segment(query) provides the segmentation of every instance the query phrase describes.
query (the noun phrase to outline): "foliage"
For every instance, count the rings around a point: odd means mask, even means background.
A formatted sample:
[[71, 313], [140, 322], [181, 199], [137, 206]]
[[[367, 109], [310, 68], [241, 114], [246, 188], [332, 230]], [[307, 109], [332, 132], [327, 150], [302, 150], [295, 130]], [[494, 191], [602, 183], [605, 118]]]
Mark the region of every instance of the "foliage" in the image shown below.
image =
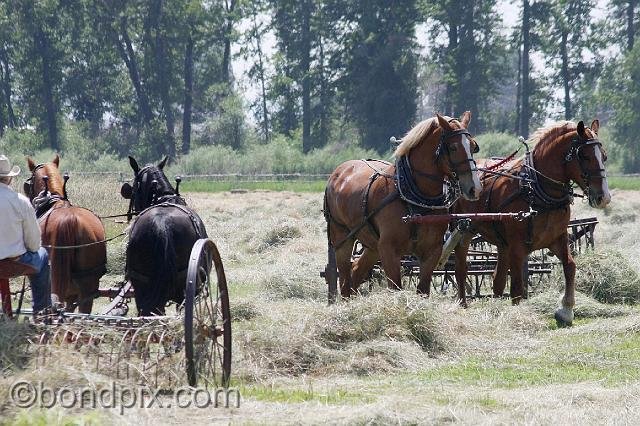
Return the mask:
[[633, 49], [609, 66], [604, 75], [605, 77], [599, 92], [612, 108], [611, 124], [612, 139], [616, 141], [618, 157], [622, 159], [622, 169], [626, 172], [640, 172], [640, 151], [638, 147], [638, 136], [640, 132], [640, 121], [637, 115], [640, 110], [640, 44], [636, 44]]
[[439, 108], [450, 115], [456, 115], [470, 109], [474, 118], [470, 127], [475, 132], [484, 130], [488, 121], [488, 105], [495, 96], [495, 91], [510, 65], [507, 54], [506, 40], [500, 31], [501, 24], [496, 7], [496, 0], [484, 0], [472, 2], [460, 2], [452, 0], [425, 0], [423, 11], [429, 27], [431, 40], [435, 47], [435, 55], [441, 67], [445, 92], [439, 101]]
[[346, 56], [346, 73], [343, 81], [348, 109], [362, 135], [363, 146], [373, 148], [380, 152], [387, 151], [389, 137], [402, 134], [409, 128], [414, 120], [417, 106], [414, 94], [417, 90], [417, 70], [415, 54], [415, 28], [417, 17], [415, 1], [405, 2], [405, 7], [400, 8], [386, 1], [378, 0], [360, 3], [356, 1], [352, 20], [357, 29], [350, 35]]
[[522, 148], [522, 144], [520, 144], [517, 137], [513, 135], [504, 133], [484, 133], [486, 134], [478, 135], [475, 139], [478, 144], [479, 144], [480, 150], [478, 154], [474, 157], [480, 158], [501, 157], [505, 157], [511, 154], [515, 151]]

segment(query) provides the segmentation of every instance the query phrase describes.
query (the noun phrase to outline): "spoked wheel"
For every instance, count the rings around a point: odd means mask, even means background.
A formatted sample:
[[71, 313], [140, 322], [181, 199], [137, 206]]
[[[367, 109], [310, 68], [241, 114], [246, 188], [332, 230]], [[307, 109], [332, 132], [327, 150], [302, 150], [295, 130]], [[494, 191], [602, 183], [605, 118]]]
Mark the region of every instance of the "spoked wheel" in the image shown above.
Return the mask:
[[[210, 239], [200, 239], [193, 246], [188, 267], [184, 311], [186, 369], [189, 386], [228, 387], [231, 369], [231, 319], [227, 284], [222, 262], [216, 246]], [[215, 270], [216, 283], [211, 281], [212, 265]]]

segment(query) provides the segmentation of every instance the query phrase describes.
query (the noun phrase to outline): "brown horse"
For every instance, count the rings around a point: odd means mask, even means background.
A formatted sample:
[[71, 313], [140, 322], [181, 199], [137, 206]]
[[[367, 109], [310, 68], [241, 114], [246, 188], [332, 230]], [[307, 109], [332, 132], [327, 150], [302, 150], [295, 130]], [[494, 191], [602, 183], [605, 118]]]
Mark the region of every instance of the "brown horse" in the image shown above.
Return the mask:
[[498, 247], [498, 259], [493, 280], [493, 292], [496, 297], [501, 296], [505, 290], [507, 273], [510, 269], [512, 303], [517, 304], [523, 296], [523, 269], [528, 254], [535, 250], [547, 248], [562, 262], [565, 279], [565, 289], [561, 308], [556, 311], [555, 316], [560, 325], [571, 325], [573, 318], [573, 309], [575, 302], [575, 265], [569, 249], [567, 228], [570, 218], [570, 205], [573, 200], [572, 181], [584, 191], [591, 207], [604, 208], [611, 200], [604, 167], [606, 153], [597, 137], [599, 122], [595, 119], [588, 129], [583, 122], [559, 122], [536, 131], [530, 140], [536, 146], [524, 158], [506, 165], [504, 169], [483, 174], [483, 188], [479, 200], [474, 202], [462, 201], [455, 207], [456, 213], [537, 211], [537, 216], [521, 221], [474, 223], [471, 233], [467, 233], [456, 249], [456, 277], [461, 304], [465, 305], [465, 283], [467, 272], [466, 256], [473, 233], [478, 233], [491, 243]]
[[[48, 248], [51, 265], [51, 297], [54, 304], [65, 301], [67, 311], [74, 311], [77, 305], [81, 313], [90, 313], [99, 285], [99, 280], [106, 271], [106, 248], [104, 227], [100, 219], [92, 212], [84, 208], [72, 206], [66, 195], [65, 183], [59, 172], [59, 157], [57, 154], [52, 162], [36, 165], [31, 158], [27, 159], [29, 169], [32, 174], [24, 186], [25, 193], [35, 205], [42, 235], [42, 244]], [[47, 181], [45, 188], [45, 176]]]
[[[352, 160], [339, 165], [329, 179], [325, 194], [324, 211], [327, 225], [330, 253], [335, 252], [342, 297], [349, 297], [365, 279], [376, 261], [380, 258], [390, 288], [401, 288], [401, 256], [413, 252], [420, 260], [420, 279], [417, 291], [428, 294], [433, 270], [441, 253], [446, 224], [428, 225], [410, 225], [401, 219], [407, 214], [445, 212], [456, 197], [457, 185], [451, 183], [449, 191], [443, 191], [447, 181], [458, 180], [463, 197], [473, 200], [480, 194], [481, 186], [472, 154], [479, 148], [466, 129], [472, 114], [465, 112], [459, 121], [438, 115], [418, 124], [405, 135], [395, 152], [396, 164], [391, 164], [377, 160]], [[351, 265], [351, 252], [356, 238], [366, 247], [358, 261]]]

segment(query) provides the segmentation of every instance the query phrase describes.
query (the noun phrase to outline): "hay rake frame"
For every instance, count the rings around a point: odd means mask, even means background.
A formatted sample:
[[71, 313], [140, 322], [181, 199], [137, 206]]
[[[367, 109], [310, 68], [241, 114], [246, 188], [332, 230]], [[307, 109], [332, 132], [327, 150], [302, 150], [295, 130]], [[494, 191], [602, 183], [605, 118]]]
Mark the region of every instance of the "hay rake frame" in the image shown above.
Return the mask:
[[[501, 220], [522, 220], [527, 216], [526, 212], [509, 214], [456, 214], [440, 215], [440, 220], [434, 216], [407, 218], [407, 221], [422, 222], [421, 217], [426, 222], [436, 220], [448, 221], [453, 224], [445, 238], [442, 255], [433, 273], [432, 285], [435, 290], [443, 294], [457, 294], [457, 285], [455, 279], [455, 258], [453, 251], [464, 233], [468, 231], [471, 221], [476, 220], [490, 221]], [[480, 298], [490, 296], [482, 292], [483, 288], [491, 288], [493, 272], [497, 262], [497, 249], [479, 235], [474, 235], [467, 258], [468, 270], [466, 286], [468, 298]], [[528, 257], [524, 270], [525, 297], [550, 274], [558, 263], [547, 250], [537, 250]], [[588, 248], [595, 248], [594, 231], [598, 221], [596, 217], [570, 220], [568, 227], [570, 248], [573, 254], [579, 253]], [[338, 291], [338, 274], [334, 253], [329, 246], [327, 266], [320, 274], [327, 283], [329, 305], [336, 302]], [[408, 279], [410, 285], [417, 284], [420, 269], [418, 259], [414, 256], [404, 256], [401, 261], [402, 277]], [[379, 261], [371, 271], [369, 282], [369, 291], [374, 287], [373, 277], [385, 277]], [[364, 248], [357, 240], [353, 247], [351, 261], [352, 265], [361, 256]]]
[[228, 387], [231, 371], [231, 320], [227, 281], [219, 252], [212, 240], [207, 238], [196, 241], [191, 251], [185, 286], [185, 299], [176, 309], [176, 316], [126, 317], [128, 305], [134, 294], [130, 281], [119, 287], [101, 289], [96, 297], [109, 297], [113, 301], [99, 314], [83, 314], [67, 312], [61, 309], [52, 309], [36, 314], [26, 309], [11, 311], [15, 315], [26, 315], [31, 317], [35, 330], [34, 337], [27, 340], [25, 350], [35, 356], [37, 364], [48, 363], [57, 346], [72, 345], [73, 349], [87, 356], [87, 364], [95, 363], [95, 370], [108, 371], [118, 379], [134, 379], [155, 387], [173, 386], [185, 381], [191, 386], [217, 387]]

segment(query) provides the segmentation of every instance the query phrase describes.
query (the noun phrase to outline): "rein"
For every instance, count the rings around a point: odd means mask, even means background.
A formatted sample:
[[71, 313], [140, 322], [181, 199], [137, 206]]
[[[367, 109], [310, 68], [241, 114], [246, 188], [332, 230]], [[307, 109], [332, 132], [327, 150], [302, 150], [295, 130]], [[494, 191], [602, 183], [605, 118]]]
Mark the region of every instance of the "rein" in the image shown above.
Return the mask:
[[89, 243], [79, 245], [65, 246], [42, 245], [42, 247], [50, 249], [75, 249], [87, 247], [108, 242], [109, 242], [127, 234], [128, 232], [124, 231], [119, 234], [113, 237]]

